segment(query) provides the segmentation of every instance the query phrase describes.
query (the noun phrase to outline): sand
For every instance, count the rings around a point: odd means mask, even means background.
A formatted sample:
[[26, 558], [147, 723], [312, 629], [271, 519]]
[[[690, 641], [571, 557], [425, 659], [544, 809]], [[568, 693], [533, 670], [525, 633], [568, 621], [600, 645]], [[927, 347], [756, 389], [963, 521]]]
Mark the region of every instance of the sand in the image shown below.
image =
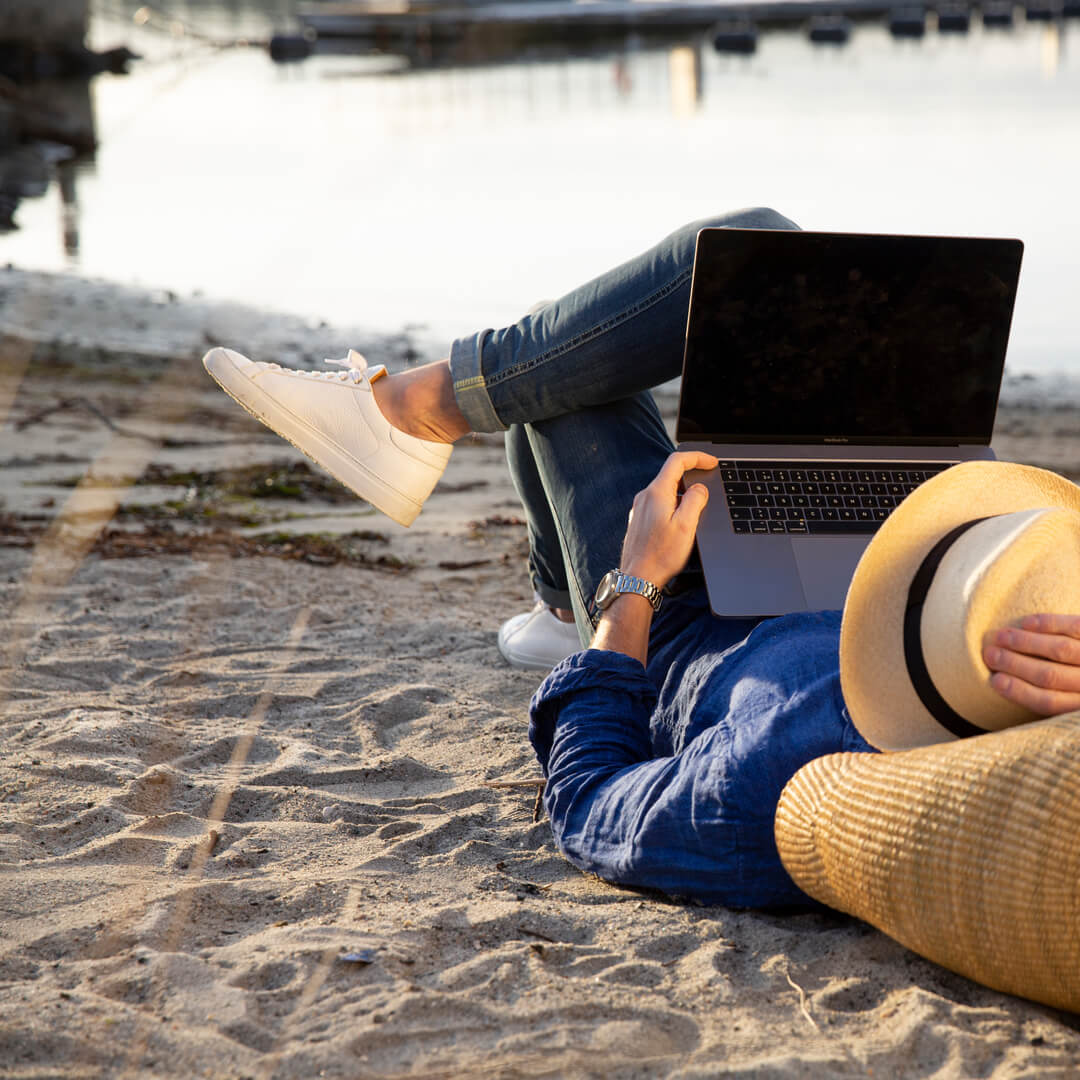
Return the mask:
[[[773, 915], [680, 904], [584, 876], [562, 860], [534, 806], [538, 768], [525, 738], [526, 708], [540, 676], [506, 667], [494, 644], [499, 621], [529, 605], [525, 532], [496, 437], [478, 437], [457, 448], [444, 480], [411, 530], [403, 530], [303, 467], [300, 456], [251, 421], [208, 381], [196, 362], [209, 339], [275, 351], [296, 362], [352, 344], [394, 364], [435, 354], [408, 337], [310, 325], [287, 317], [11, 270], [0, 272], [0, 604], [6, 628], [0, 654], [0, 1075], [15, 1077], [177, 1076], [252, 1077], [1070, 1077], [1080, 1068], [1078, 1018], [988, 990], [919, 958], [875, 930], [842, 915]], [[1048, 465], [1080, 479], [1080, 430], [1071, 381], [1009, 379], [996, 444], [1000, 456]]]

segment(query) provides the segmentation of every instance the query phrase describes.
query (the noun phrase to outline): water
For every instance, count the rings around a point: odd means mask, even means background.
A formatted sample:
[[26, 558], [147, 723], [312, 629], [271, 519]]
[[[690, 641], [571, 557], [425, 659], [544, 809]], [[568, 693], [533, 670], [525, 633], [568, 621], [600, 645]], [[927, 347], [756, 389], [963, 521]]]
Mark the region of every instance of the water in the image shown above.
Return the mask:
[[[19, 207], [20, 231], [0, 238], [0, 258], [29, 268], [70, 269], [111, 280], [228, 298], [384, 331], [421, 323], [439, 340], [513, 319], [534, 302], [560, 293], [643, 247], [684, 221], [738, 206], [771, 204], [807, 228], [1019, 236], [1027, 251], [1008, 359], [1012, 371], [1080, 371], [1080, 336], [1076, 322], [1080, 102], [1079, 23], [1018, 25], [1017, 29], [894, 41], [883, 27], [860, 25], [847, 48], [814, 47], [798, 32], [767, 33], [752, 58], [730, 58], [702, 49], [700, 87], [689, 81], [693, 41], [661, 48], [630, 40], [613, 52], [452, 69], [410, 70], [394, 57], [322, 56], [289, 67], [274, 66], [262, 49], [206, 49], [131, 25], [135, 3], [100, 0], [91, 36], [98, 47], [125, 42], [149, 56], [129, 77], [102, 76], [91, 85], [101, 149], [75, 172], [77, 250], [65, 250], [60, 188]], [[238, 1], [169, 7], [190, 26], [233, 37], [289, 26], [289, 0], [260, 4]]]

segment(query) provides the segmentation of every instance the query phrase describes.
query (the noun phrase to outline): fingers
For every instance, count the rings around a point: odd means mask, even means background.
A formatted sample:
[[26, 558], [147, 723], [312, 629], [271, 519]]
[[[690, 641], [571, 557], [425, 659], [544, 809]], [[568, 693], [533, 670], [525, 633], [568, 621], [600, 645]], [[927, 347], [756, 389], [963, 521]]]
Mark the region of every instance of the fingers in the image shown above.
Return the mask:
[[1068, 692], [1049, 689], [1001, 672], [997, 672], [991, 677], [990, 686], [1007, 699], [1040, 716], [1055, 716], [1063, 713], [1080, 710], [1080, 692]]
[[[1020, 628], [1027, 631], [1045, 634], [1062, 634], [1080, 639], [1080, 615], [1045, 614], [1045, 613], [1026, 616], [1020, 622]], [[1008, 632], [1009, 628], [1003, 628], [1002, 632]]]
[[681, 526], [695, 532], [702, 513], [708, 501], [709, 496], [708, 489], [702, 484], [698, 483], [693, 485], [684, 492], [673, 517]]
[[[1080, 620], [1073, 616], [1058, 616], [1038, 615], [1022, 620], [1021, 627], [1008, 627], [996, 629], [987, 634], [984, 643], [984, 654], [994, 652], [994, 656], [1005, 653], [1017, 654], [1049, 660], [1062, 665], [1080, 666], [1080, 637], [1071, 636], [1066, 630], [1058, 629], [1037, 630], [1029, 627], [1060, 627], [1075, 626], [1080, 633]], [[998, 666], [984, 655], [988, 667]]]
[[657, 476], [654, 482], [667, 490], [676, 491], [679, 482], [686, 472], [695, 469], [709, 470], [715, 468], [719, 464], [719, 459], [713, 455], [698, 451], [677, 451], [669, 455]]
[[992, 671], [991, 686], [1009, 700], [1040, 715], [1052, 715], [1080, 709], [1080, 616], [1040, 614], [1023, 618], [1019, 627], [1000, 628], [988, 633], [984, 641], [983, 658]]

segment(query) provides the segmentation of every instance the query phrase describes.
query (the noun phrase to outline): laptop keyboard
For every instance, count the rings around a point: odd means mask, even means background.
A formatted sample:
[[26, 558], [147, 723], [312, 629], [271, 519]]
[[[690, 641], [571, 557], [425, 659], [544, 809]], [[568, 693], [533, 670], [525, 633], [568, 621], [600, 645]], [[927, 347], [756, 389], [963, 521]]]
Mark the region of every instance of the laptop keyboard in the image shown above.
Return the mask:
[[741, 461], [721, 460], [719, 467], [734, 532], [745, 534], [854, 534], [873, 533], [900, 502], [922, 482], [953, 464], [940, 462], [826, 462]]

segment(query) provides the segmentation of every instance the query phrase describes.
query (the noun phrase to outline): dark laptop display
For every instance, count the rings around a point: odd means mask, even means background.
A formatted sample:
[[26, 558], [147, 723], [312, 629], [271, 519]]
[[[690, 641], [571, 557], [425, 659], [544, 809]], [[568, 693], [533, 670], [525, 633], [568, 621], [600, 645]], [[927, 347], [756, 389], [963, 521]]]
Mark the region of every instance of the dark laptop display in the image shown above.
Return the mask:
[[713, 612], [722, 617], [758, 616], [841, 607], [856, 564], [871, 537], [904, 498], [936, 474], [962, 461], [988, 459], [1022, 252], [1018, 240], [709, 228], [699, 232], [691, 291], [677, 436], [681, 449], [704, 449], [720, 458], [719, 467], [687, 477], [707, 485], [711, 492], [697, 531], [698, 548]]
[[678, 441], [871, 445], [989, 444], [993, 426], [1023, 244], [1012, 240], [710, 229], [700, 233], [681, 395]]

